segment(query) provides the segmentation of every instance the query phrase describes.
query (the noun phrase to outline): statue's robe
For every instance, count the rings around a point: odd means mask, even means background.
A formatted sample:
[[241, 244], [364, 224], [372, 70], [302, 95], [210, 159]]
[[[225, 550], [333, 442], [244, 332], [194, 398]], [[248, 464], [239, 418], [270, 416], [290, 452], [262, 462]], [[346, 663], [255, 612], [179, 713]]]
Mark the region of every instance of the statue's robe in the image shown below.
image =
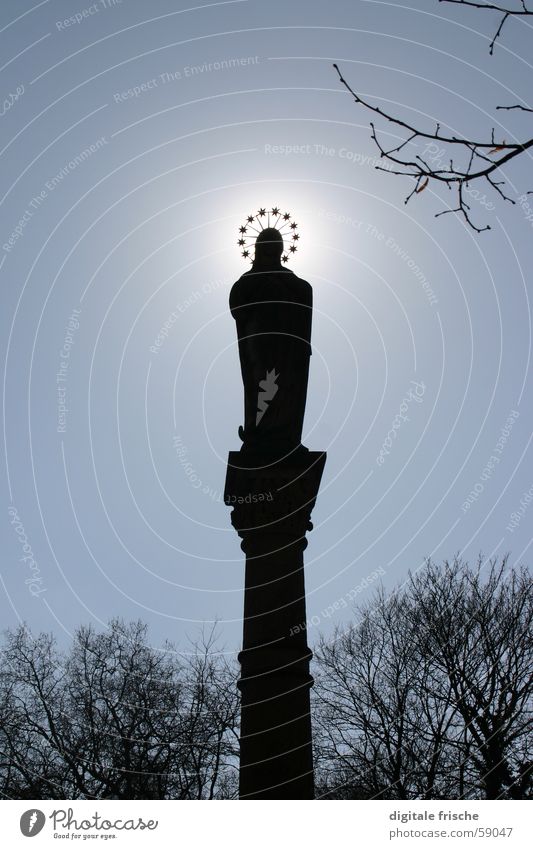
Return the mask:
[[232, 287], [230, 295], [230, 308], [237, 326], [240, 361], [245, 394], [244, 413], [244, 428], [239, 431], [244, 444], [241, 450], [279, 456], [300, 447], [302, 434], [311, 350], [312, 286], [284, 267], [269, 270], [259, 269], [254, 265], [251, 270], [243, 275]]

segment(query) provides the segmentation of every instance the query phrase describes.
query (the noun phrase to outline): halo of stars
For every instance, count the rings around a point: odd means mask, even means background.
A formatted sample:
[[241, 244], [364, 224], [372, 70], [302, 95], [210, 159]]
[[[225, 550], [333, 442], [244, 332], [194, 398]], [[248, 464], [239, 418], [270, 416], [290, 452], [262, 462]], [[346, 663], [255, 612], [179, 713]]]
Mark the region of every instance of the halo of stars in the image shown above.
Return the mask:
[[238, 229], [239, 238], [237, 243], [241, 251], [241, 256], [245, 259], [251, 258], [257, 237], [265, 228], [275, 228], [280, 232], [285, 244], [289, 243], [282, 256], [282, 262], [287, 263], [291, 255], [297, 253], [300, 236], [298, 229], [298, 225], [293, 219], [289, 212], [282, 212], [280, 207], [275, 206], [270, 209], [261, 208], [254, 214], [247, 216], [246, 221]]

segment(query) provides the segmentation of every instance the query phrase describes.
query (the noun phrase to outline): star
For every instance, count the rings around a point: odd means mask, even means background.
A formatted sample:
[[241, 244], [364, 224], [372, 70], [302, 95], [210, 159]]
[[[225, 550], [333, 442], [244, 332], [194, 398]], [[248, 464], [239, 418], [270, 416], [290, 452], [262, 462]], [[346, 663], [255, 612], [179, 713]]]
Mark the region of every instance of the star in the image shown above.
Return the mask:
[[245, 243], [245, 239], [242, 239], [242, 238], [238, 240], [238, 245], [240, 246], [244, 246], [246, 242]]
[[300, 234], [294, 233], [292, 238], [296, 241], [299, 240], [300, 236], [298, 235]]
[[242, 252], [242, 256], [246, 258], [247, 257], [249, 256], [249, 250], [245, 250]]
[[264, 208], [260, 208], [258, 212], [259, 217], [260, 216], [262, 216], [266, 215], [266, 209]]
[[246, 226], [242, 226], [239, 228], [239, 232], [243, 234], [247, 232], [247, 228]]
[[291, 245], [289, 249], [292, 253], [296, 252], [297, 250], [297, 246], [295, 245]]
[[298, 226], [296, 222], [292, 222], [290, 226], [293, 230], [297, 229]]
[[280, 212], [279, 208], [275, 207], [273, 208], [272, 209], [272, 214], [275, 215], [279, 215], [280, 213]]
[[282, 257], [282, 261], [287, 263], [289, 258], [288, 255], [284, 254]]
[[253, 223], [254, 219], [254, 217], [255, 216], [252, 215], [248, 216], [247, 220], [249, 223]]
[[289, 213], [285, 213], [283, 216], [283, 220], [288, 221], [290, 219], [291, 215]]

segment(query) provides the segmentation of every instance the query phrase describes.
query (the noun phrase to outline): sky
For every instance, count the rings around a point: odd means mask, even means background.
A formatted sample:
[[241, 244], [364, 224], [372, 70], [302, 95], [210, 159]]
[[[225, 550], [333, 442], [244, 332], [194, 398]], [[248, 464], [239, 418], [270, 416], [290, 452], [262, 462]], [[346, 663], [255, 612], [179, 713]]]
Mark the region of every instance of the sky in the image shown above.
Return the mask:
[[[532, 484], [531, 275], [533, 217], [521, 197], [533, 187], [530, 151], [508, 164], [503, 173], [513, 204], [474, 183], [470, 200], [474, 222], [492, 229], [477, 235], [457, 214], [434, 215], [454, 205], [453, 194], [432, 184], [405, 205], [411, 181], [379, 170], [367, 112], [350, 98], [331, 65], [336, 60], [351, 86], [380, 107], [431, 131], [437, 122], [456, 135], [512, 141], [531, 137], [531, 115], [494, 108], [526, 100], [531, 91], [532, 25], [510, 19], [491, 57], [488, 48], [499, 19], [492, 14], [427, 0], [393, 4], [379, 0], [181, 2], [4, 0], [0, 7], [1, 78], [0, 309], [3, 405], [1, 468], [3, 500], [1, 587], [4, 628], [26, 622], [33, 632], [52, 631], [63, 645], [82, 622], [102, 629], [111, 617], [147, 621], [154, 646], [168, 639], [184, 649], [215, 621], [223, 650], [238, 652], [242, 631], [244, 560], [222, 495], [228, 452], [240, 448], [243, 400], [235, 327], [227, 306], [231, 285], [249, 267], [236, 246], [238, 226], [261, 207], [282, 206], [298, 223], [302, 241], [289, 266], [314, 287], [313, 347], [303, 443], [328, 455], [305, 557], [310, 645], [351, 619], [351, 602], [367, 603], [380, 580], [391, 590], [431, 559], [509, 557], [510, 566], [531, 563]], [[387, 143], [399, 138], [393, 126], [378, 124]]]

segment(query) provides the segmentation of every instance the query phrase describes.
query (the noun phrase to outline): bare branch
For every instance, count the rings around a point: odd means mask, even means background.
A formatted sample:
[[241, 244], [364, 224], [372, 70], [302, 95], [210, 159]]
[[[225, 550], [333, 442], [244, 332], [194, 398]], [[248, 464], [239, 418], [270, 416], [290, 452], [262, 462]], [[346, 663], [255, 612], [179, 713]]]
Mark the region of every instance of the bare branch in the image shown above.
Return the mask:
[[513, 17], [521, 17], [533, 15], [533, 11], [529, 10], [526, 5], [525, 0], [521, 0], [521, 10], [510, 9], [506, 6], [499, 4], [480, 2], [476, 2], [476, 0], [439, 0], [439, 2], [443, 2], [472, 7], [477, 9], [481, 9], [495, 11], [501, 14], [500, 22], [491, 42], [489, 50], [490, 54], [493, 54], [495, 44], [500, 35], [505, 24], [508, 18]]
[[[490, 225], [479, 227], [473, 224], [470, 214], [470, 208], [465, 199], [464, 194], [470, 183], [476, 180], [486, 180], [492, 189], [509, 203], [516, 203], [503, 190], [504, 181], [496, 181], [491, 175], [505, 164], [533, 146], [533, 137], [521, 143], [510, 143], [505, 140], [497, 141], [493, 127], [490, 140], [480, 141], [449, 135], [441, 131], [441, 127], [438, 122], [434, 131], [424, 131], [374, 105], [351, 88], [342, 75], [338, 65], [333, 64], [340, 81], [357, 103], [375, 115], [405, 132], [406, 138], [394, 147], [388, 148], [382, 143], [374, 123], [370, 121], [371, 137], [379, 151], [381, 158], [393, 163], [394, 169], [379, 166], [375, 167], [393, 174], [411, 177], [415, 182], [414, 189], [406, 196], [405, 203], [427, 187], [429, 179], [457, 190], [457, 206], [443, 211], [437, 215], [453, 212], [459, 213], [477, 233], [490, 229]], [[421, 155], [417, 153], [410, 159], [407, 150], [425, 140], [426, 146]], [[437, 158], [431, 148], [436, 142], [443, 147]], [[455, 150], [459, 153], [459, 164], [454, 164], [454, 158], [449, 154]], [[449, 160], [449, 167], [444, 166], [444, 159]], [[526, 111], [533, 111], [525, 107], [516, 106]]]
[[527, 107], [517, 104], [518, 105], [502, 106], [501, 105], [496, 107], [497, 110], [521, 110], [526, 112], [533, 113], [533, 108]]

